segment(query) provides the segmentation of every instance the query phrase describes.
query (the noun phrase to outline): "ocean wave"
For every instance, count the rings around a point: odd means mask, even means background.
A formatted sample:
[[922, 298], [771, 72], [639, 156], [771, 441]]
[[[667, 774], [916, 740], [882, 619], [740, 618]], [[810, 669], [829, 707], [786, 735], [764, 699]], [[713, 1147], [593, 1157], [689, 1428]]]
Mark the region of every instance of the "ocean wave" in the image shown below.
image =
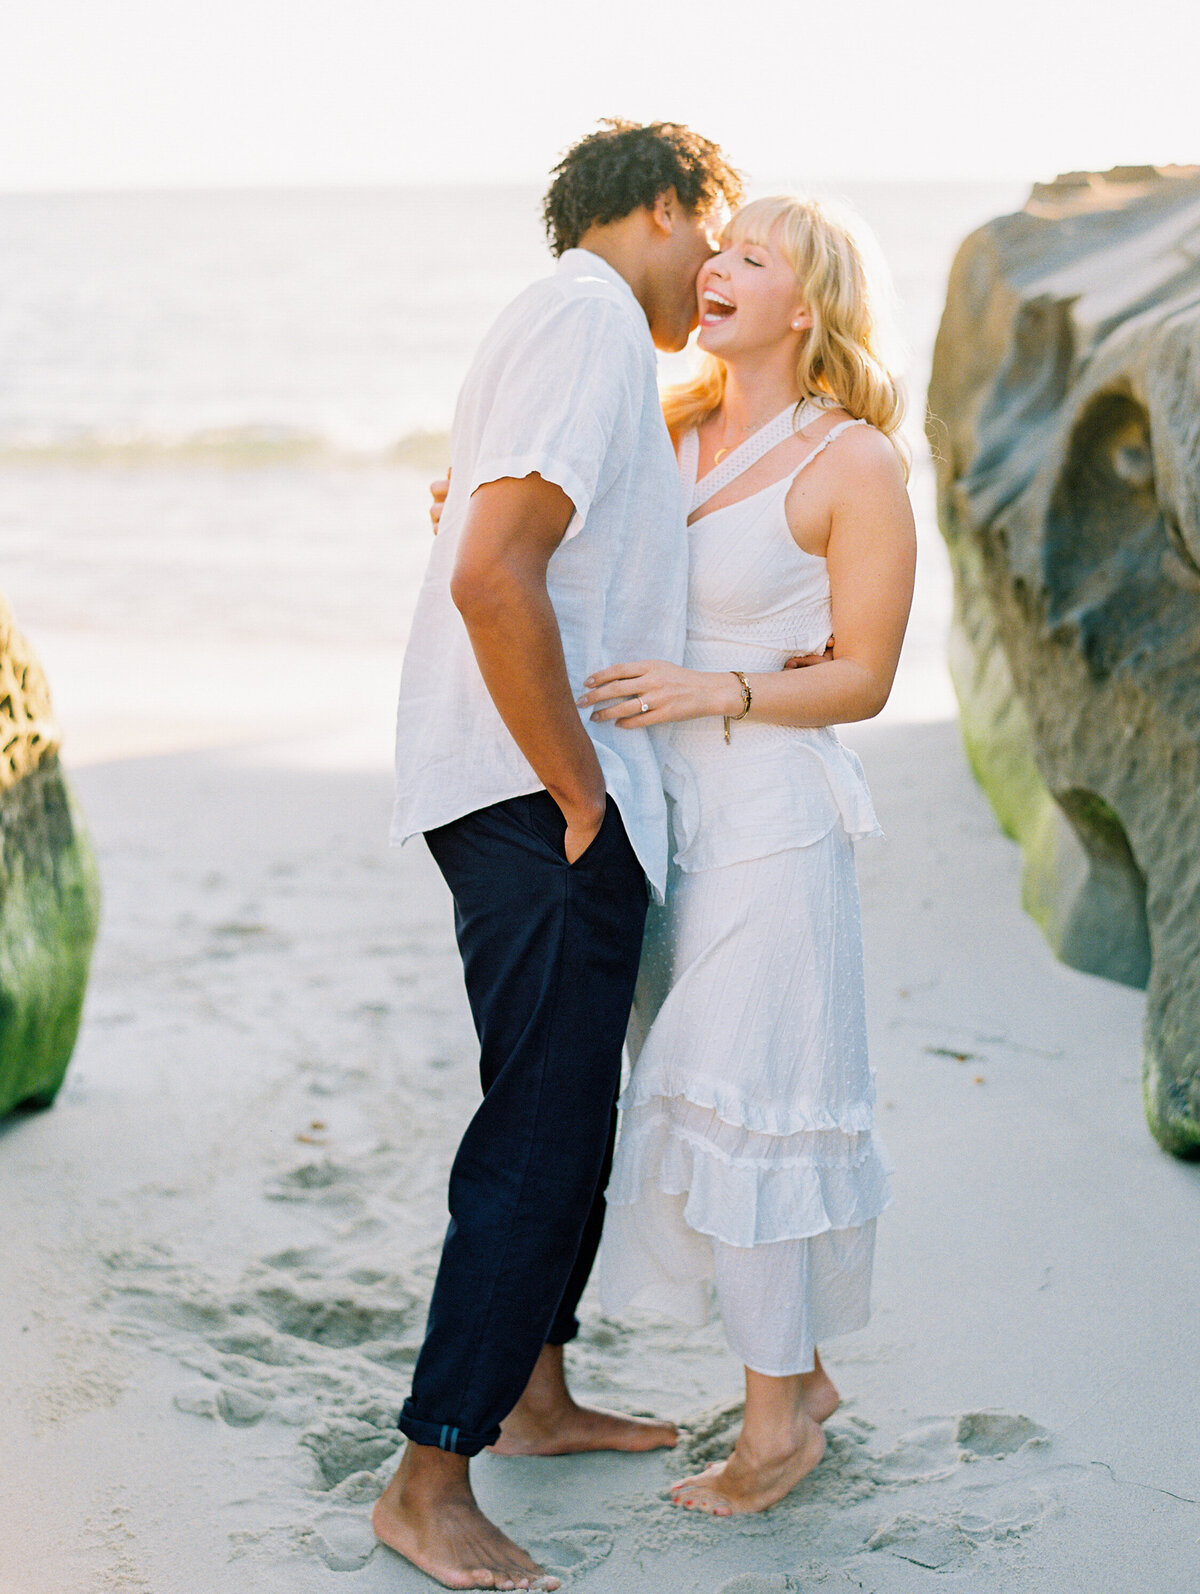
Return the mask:
[[314, 431], [254, 424], [203, 429], [183, 434], [78, 430], [54, 435], [18, 434], [0, 435], [0, 465], [58, 466], [79, 468], [118, 467], [129, 469], [190, 466], [244, 470], [284, 465], [353, 467], [389, 465], [441, 472], [449, 459], [449, 437], [445, 431], [413, 431], [392, 442], [374, 446], [354, 445]]

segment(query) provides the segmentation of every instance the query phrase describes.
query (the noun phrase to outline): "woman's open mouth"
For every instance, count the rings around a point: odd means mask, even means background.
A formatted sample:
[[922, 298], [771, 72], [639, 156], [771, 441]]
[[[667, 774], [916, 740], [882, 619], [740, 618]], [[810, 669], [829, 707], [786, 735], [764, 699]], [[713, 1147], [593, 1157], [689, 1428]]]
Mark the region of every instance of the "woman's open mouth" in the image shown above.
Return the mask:
[[706, 289], [702, 295], [701, 326], [716, 325], [730, 318], [735, 312], [736, 307], [727, 297], [712, 289]]

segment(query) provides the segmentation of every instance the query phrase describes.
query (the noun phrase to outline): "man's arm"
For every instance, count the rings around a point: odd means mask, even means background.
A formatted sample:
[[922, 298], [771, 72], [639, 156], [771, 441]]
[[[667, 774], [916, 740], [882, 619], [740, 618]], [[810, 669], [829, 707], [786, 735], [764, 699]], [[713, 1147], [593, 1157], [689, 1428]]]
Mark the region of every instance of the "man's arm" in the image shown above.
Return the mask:
[[568, 677], [557, 620], [547, 592], [547, 567], [570, 522], [575, 507], [561, 488], [534, 473], [521, 479], [507, 478], [481, 485], [471, 497], [451, 580], [451, 596], [464, 621], [484, 682], [510, 734], [566, 818], [565, 852], [571, 863], [589, 847], [603, 820], [607, 795], [595, 749], [581, 721]]

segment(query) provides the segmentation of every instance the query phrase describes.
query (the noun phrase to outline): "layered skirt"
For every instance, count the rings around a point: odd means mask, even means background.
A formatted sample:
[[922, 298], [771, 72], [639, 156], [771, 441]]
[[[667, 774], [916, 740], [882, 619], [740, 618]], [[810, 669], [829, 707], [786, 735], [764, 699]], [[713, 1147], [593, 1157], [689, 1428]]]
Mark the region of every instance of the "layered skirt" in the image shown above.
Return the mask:
[[716, 867], [672, 871], [665, 907], [651, 907], [630, 1032], [631, 1075], [625, 1092], [599, 1267], [603, 1304], [610, 1314], [640, 1307], [700, 1325], [718, 1308], [733, 1353], [753, 1370], [778, 1377], [812, 1370], [815, 1345], [867, 1323], [876, 1218], [889, 1202], [887, 1169], [873, 1132], [874, 1085], [867, 1057], [861, 931], [852, 842], [840, 817], [816, 840]]

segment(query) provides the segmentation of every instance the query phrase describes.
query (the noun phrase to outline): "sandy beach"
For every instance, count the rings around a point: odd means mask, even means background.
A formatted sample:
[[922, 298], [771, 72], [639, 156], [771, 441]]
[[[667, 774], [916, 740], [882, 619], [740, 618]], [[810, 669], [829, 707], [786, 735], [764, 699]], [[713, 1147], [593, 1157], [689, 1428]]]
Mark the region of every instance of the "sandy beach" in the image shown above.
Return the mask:
[[[47, 629], [33, 633], [56, 690], [70, 766], [99, 850], [107, 898], [83, 1032], [66, 1086], [52, 1111], [0, 1124], [0, 1209], [5, 1255], [0, 1320], [6, 1363], [0, 1407], [0, 1594], [305, 1594], [417, 1592], [433, 1585], [372, 1540], [366, 1517], [400, 1442], [393, 1424], [418, 1344], [443, 1223], [446, 1166], [477, 1095], [472, 1042], [443, 885], [420, 846], [388, 852], [390, 719], [399, 659], [395, 650], [209, 649], [208, 677], [187, 647]], [[784, 1590], [1027, 1594], [1185, 1594], [1200, 1583], [1200, 1246], [1200, 1168], [1166, 1158], [1145, 1132], [1139, 1088], [1140, 994], [1060, 967], [1019, 907], [1019, 860], [969, 776], [942, 681], [897, 696], [927, 705], [923, 721], [895, 713], [845, 734], [864, 759], [888, 839], [859, 849], [880, 1125], [895, 1165], [895, 1206], [881, 1222], [873, 1323], [826, 1356], [844, 1395], [823, 1464], [785, 1503], [760, 1519], [698, 1520], [668, 1504], [668, 1481], [728, 1446], [737, 1421], [738, 1374], [718, 1331], [604, 1321], [593, 1302], [571, 1363], [578, 1392], [604, 1403], [676, 1417], [686, 1434], [677, 1454], [479, 1462], [476, 1481], [483, 1504], [573, 1588], [604, 1594], [783, 1594]], [[214, 684], [244, 682], [214, 715]]]

